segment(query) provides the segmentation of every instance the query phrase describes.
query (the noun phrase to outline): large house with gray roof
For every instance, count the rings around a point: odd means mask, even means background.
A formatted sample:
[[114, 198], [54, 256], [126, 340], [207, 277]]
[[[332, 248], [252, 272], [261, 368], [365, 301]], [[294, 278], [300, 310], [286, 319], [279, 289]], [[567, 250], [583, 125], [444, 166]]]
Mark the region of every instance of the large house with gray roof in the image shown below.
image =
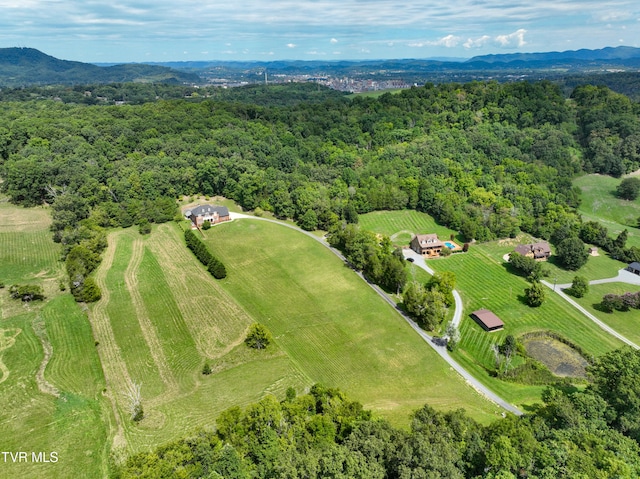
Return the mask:
[[206, 220], [212, 225], [231, 220], [228, 208], [223, 206], [204, 205], [200, 205], [184, 211], [185, 217], [191, 220], [193, 225], [200, 229]]

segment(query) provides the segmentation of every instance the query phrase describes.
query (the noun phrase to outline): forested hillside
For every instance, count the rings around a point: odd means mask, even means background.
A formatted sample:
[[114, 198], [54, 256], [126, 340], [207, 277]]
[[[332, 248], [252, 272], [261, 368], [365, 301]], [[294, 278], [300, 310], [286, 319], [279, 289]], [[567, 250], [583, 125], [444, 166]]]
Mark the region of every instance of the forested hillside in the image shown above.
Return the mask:
[[[91, 251], [76, 251], [84, 266], [71, 269], [84, 278], [95, 265], [88, 252], [98, 253], [105, 246], [99, 228], [171, 220], [176, 213], [176, 196], [198, 194], [227, 196], [247, 209], [262, 208], [280, 218], [292, 218], [310, 229], [332, 230], [344, 221], [358, 221], [353, 213], [410, 208], [427, 212], [471, 241], [514, 236], [521, 230], [549, 239], [560, 226], [577, 231], [580, 221], [573, 209], [579, 204], [579, 192], [570, 185], [572, 177], [584, 171], [620, 175], [640, 167], [640, 106], [604, 87], [579, 86], [568, 101], [552, 83], [483, 83], [430, 85], [376, 98], [358, 97], [352, 100], [296, 101], [286, 106], [272, 106], [287, 89], [282, 86], [248, 90], [245, 101], [222, 102], [211, 99], [161, 101], [134, 106], [83, 106], [44, 101], [0, 102], [0, 153], [2, 188], [15, 203], [29, 206], [46, 202], [53, 204], [54, 238], [64, 244], [66, 253], [77, 243]], [[314, 93], [294, 85], [290, 88], [304, 100]]]

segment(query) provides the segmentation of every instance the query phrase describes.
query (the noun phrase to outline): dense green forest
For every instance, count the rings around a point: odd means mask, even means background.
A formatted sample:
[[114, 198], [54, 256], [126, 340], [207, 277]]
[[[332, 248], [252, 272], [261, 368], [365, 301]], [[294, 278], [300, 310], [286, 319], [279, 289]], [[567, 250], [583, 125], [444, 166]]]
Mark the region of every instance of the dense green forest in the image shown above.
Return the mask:
[[383, 420], [374, 418], [359, 404], [350, 400], [337, 390], [316, 385], [306, 394], [299, 396], [289, 388], [286, 400], [279, 402], [271, 395], [244, 409], [234, 407], [220, 414], [214, 431], [203, 430], [150, 452], [137, 454], [115, 469], [115, 477], [124, 478], [302, 478], [364, 479], [385, 478], [484, 478], [488, 479], [543, 478], [636, 478], [640, 476], [639, 413], [638, 405], [640, 353], [628, 347], [602, 356], [589, 369], [593, 384], [584, 391], [566, 391], [550, 388], [543, 393], [543, 403], [523, 417], [510, 416], [486, 426], [476, 423], [461, 410], [441, 413], [426, 405], [413, 413], [409, 431], [396, 429]]
[[[54, 238], [65, 246], [65, 255], [78, 245], [85, 249], [74, 253], [72, 288], [78, 299], [84, 297], [83, 283], [97, 263], [95, 257], [105, 245], [102, 228], [168, 221], [176, 216], [176, 197], [195, 194], [224, 195], [250, 211], [258, 207], [280, 218], [292, 218], [306, 229], [338, 230], [344, 222], [357, 222], [357, 214], [375, 210], [412, 208], [427, 212], [471, 241], [513, 236], [522, 230], [544, 239], [562, 239], [580, 234], [580, 219], [574, 209], [579, 204], [579, 191], [571, 186], [571, 178], [583, 172], [596, 172], [618, 176], [640, 167], [640, 105], [602, 86], [578, 86], [566, 100], [558, 86], [546, 81], [535, 83], [481, 83], [428, 85], [378, 97], [357, 97], [349, 101], [341, 95], [309, 85], [253, 87], [245, 91], [244, 103], [238, 90], [225, 101], [208, 98], [155, 101], [138, 105], [93, 106], [42, 100], [0, 101], [0, 168], [3, 190], [13, 202], [28, 206], [46, 202], [52, 204]], [[293, 98], [286, 105], [274, 106], [286, 94]]]

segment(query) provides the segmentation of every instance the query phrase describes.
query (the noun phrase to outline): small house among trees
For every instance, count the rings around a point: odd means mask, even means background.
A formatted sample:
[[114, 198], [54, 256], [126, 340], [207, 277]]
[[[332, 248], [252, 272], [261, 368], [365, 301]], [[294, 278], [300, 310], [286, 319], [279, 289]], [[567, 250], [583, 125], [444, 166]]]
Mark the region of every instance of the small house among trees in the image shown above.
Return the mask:
[[184, 212], [185, 217], [191, 220], [193, 225], [200, 229], [207, 220], [211, 225], [231, 220], [228, 208], [223, 206], [204, 205], [200, 205]]
[[495, 315], [492, 311], [485, 309], [481, 309], [472, 312], [470, 316], [486, 331], [491, 332], [500, 330], [504, 328], [504, 324], [502, 320]]
[[431, 257], [437, 257], [445, 246], [443, 242], [439, 240], [437, 234], [425, 234], [421, 235], [415, 235], [411, 241], [410, 245], [412, 250], [421, 255]]
[[542, 261], [548, 259], [551, 253], [550, 245], [546, 242], [536, 242], [538, 243], [524, 244], [517, 245], [514, 251], [524, 256], [529, 257]]

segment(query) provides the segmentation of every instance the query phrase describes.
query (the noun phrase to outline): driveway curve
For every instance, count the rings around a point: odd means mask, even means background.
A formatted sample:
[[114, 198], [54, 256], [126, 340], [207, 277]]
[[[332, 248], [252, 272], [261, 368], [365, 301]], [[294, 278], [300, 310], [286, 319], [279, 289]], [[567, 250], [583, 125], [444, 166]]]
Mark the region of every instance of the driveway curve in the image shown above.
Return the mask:
[[[425, 342], [435, 350], [437, 354], [441, 357], [478, 393], [495, 404], [512, 413], [519, 416], [524, 414], [520, 410], [497, 395], [473, 376], [456, 361], [451, 356], [445, 346], [427, 333], [398, 307], [394, 301], [378, 286], [368, 281], [362, 273], [354, 270], [356, 274], [372, 288], [383, 299], [394, 308], [397, 313], [404, 319]], [[230, 215], [232, 219], [248, 219], [266, 221], [296, 230], [316, 240], [326, 247], [344, 262], [348, 262], [341, 252], [330, 246], [325, 239], [298, 227], [281, 221], [232, 212]], [[454, 294], [456, 309], [454, 316], [458, 314], [458, 325], [461, 319], [463, 307], [461, 299], [456, 290]], [[424, 258], [420, 257], [424, 268], [428, 273], [435, 274], [424, 262]]]

